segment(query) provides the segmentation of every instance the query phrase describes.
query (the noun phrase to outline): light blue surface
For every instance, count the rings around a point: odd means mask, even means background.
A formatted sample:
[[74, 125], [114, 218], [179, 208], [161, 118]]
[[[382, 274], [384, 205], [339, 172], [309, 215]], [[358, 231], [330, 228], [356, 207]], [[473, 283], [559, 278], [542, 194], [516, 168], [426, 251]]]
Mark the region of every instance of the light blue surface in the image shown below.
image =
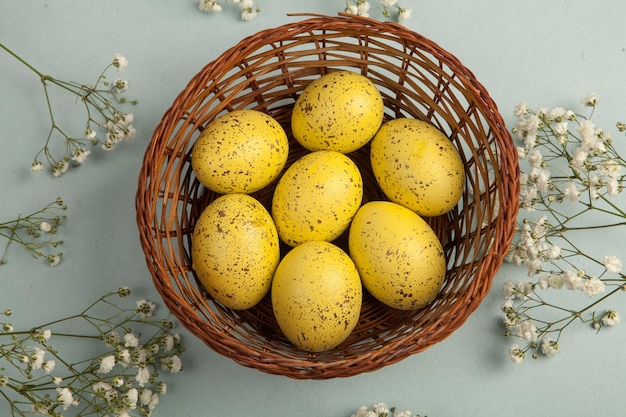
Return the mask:
[[[230, 3], [221, 16], [199, 13], [195, 0], [171, 1], [150, 0], [91, 2], [76, 0], [35, 1], [3, 0], [0, 4], [0, 40], [41, 70], [63, 79], [89, 82], [118, 51], [130, 60], [124, 76], [132, 84], [127, 96], [141, 101], [134, 110], [137, 137], [108, 155], [96, 151], [86, 165], [57, 180], [45, 173], [34, 177], [29, 168], [49, 125], [38, 79], [12, 58], [0, 50], [0, 222], [35, 209], [61, 195], [67, 201], [69, 218], [62, 231], [64, 259], [56, 269], [32, 260], [26, 252], [13, 245], [6, 265], [0, 267], [0, 309], [12, 307], [16, 323], [37, 324], [44, 317], [59, 317], [72, 312], [104, 292], [127, 284], [138, 296], [160, 301], [151, 283], [138, 239], [134, 202], [137, 177], [145, 149], [160, 118], [191, 77], [226, 48], [258, 30], [297, 20], [287, 12], [314, 12], [334, 15], [344, 7], [344, 1], [259, 0], [262, 11], [253, 22], [241, 22]], [[506, 354], [511, 340], [503, 337], [500, 323], [501, 283], [524, 278], [524, 271], [505, 266], [497, 276], [491, 293], [461, 329], [433, 348], [382, 370], [350, 378], [324, 381], [297, 381], [248, 369], [218, 355], [180, 328], [186, 347], [184, 372], [168, 380], [169, 388], [155, 412], [155, 416], [209, 416], [232, 415], [283, 416], [348, 416], [360, 406], [379, 401], [431, 417], [482, 416], [622, 416], [626, 407], [624, 390], [626, 332], [622, 326], [596, 335], [588, 328], [576, 327], [567, 336], [567, 343], [558, 357], [513, 365]], [[406, 26], [430, 38], [458, 57], [488, 89], [512, 128], [512, 109], [521, 99], [533, 106], [578, 107], [578, 100], [591, 91], [601, 96], [596, 122], [610, 130], [616, 121], [626, 119], [626, 33], [624, 29], [626, 2], [616, 0], [438, 1], [403, 0], [399, 3], [414, 11]]]

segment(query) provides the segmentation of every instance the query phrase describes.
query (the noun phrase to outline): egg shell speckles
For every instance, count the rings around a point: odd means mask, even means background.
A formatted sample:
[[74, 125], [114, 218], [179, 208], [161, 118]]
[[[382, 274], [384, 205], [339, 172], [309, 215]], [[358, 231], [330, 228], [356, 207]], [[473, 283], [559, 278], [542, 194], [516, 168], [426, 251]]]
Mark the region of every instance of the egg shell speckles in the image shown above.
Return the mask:
[[351, 220], [361, 204], [363, 195], [363, 181], [357, 165], [346, 155], [333, 151], [316, 151], [304, 155], [288, 168], [280, 179], [275, 189], [272, 201], [272, 213], [280, 238], [290, 246], [295, 246], [304, 242], [314, 240], [331, 241], [335, 239], [348, 228]]
[[458, 203], [463, 193], [465, 180], [465, 171], [463, 162], [456, 147], [439, 129], [424, 121], [406, 118], [399, 118], [386, 122], [372, 140], [370, 152], [372, 170], [382, 190], [391, 201], [401, 204], [422, 216], [436, 216], [446, 213]]
[[269, 115], [256, 110], [234, 110], [212, 121], [201, 133], [193, 146], [191, 165], [198, 180], [206, 187], [218, 193], [251, 193], [259, 190], [271, 183], [282, 171], [287, 161], [289, 150], [288, 138], [282, 126]]
[[303, 91], [295, 103], [291, 119], [291, 125], [294, 138], [303, 146], [311, 151], [322, 150], [332, 150], [344, 153], [353, 152], [368, 143], [382, 124], [384, 112], [384, 105], [382, 96], [373, 82], [363, 75], [348, 71], [338, 71], [326, 74], [310, 83]]
[[385, 201], [373, 201], [363, 205], [356, 214], [349, 231], [349, 253], [358, 270], [364, 286], [376, 299], [391, 307], [404, 310], [414, 310], [425, 306], [433, 300], [439, 292], [444, 282], [446, 271], [446, 259], [441, 243], [432, 229], [419, 215], [396, 203]]
[[204, 209], [197, 221], [193, 232], [191, 245], [192, 265], [200, 281], [209, 294], [218, 302], [226, 307], [238, 310], [247, 309], [257, 304], [269, 292], [273, 275], [280, 260], [279, 238], [274, 224], [268, 211], [254, 198], [245, 194], [227, 194], [216, 199]]
[[333, 349], [348, 337], [358, 322], [362, 303], [362, 285], [354, 263], [344, 251], [331, 243], [316, 241], [311, 241], [298, 246], [287, 253], [277, 268], [272, 285], [271, 293], [273, 310], [279, 326], [287, 338], [298, 348], [306, 351], [317, 352]]

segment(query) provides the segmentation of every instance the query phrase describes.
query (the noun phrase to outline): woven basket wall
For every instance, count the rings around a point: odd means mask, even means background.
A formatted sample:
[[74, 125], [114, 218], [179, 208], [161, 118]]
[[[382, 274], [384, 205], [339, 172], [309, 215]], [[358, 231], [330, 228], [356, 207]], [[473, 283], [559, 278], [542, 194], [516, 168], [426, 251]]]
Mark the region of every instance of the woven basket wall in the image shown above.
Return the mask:
[[[137, 220], [142, 246], [154, 284], [167, 306], [187, 329], [214, 350], [245, 366], [297, 379], [323, 379], [350, 376], [379, 369], [430, 347], [444, 339], [463, 324], [487, 294], [512, 238], [518, 207], [518, 176], [517, 153], [502, 118], [487, 91], [457, 59], [433, 42], [399, 25], [364, 18], [342, 16], [307, 16], [300, 21], [260, 32], [239, 42], [197, 73], [175, 100], [156, 129], [145, 155], [136, 196]], [[367, 76], [378, 86], [385, 100], [385, 118], [411, 117], [429, 121], [448, 135], [458, 148], [464, 161], [467, 175], [465, 193], [459, 205], [446, 215], [428, 220], [443, 242], [448, 262], [446, 281], [438, 298], [426, 308], [409, 312], [390, 309], [365, 294], [360, 321], [350, 337], [336, 349], [316, 354], [299, 351], [283, 337], [273, 316], [270, 299], [247, 311], [233, 311], [216, 304], [199, 284], [191, 268], [190, 241], [195, 221], [205, 206], [217, 196], [199, 184], [191, 170], [190, 155], [195, 139], [208, 123], [229, 111], [246, 108], [264, 111], [278, 120], [289, 134], [291, 109], [300, 92], [313, 80], [326, 72], [346, 68]], [[375, 181], [369, 165], [369, 149], [366, 147], [350, 155], [360, 167], [365, 183], [365, 201], [385, 199]], [[269, 210], [273, 185], [254, 194]], [[293, 139], [288, 165], [304, 154], [304, 150]], [[345, 236], [334, 242], [345, 248]]]

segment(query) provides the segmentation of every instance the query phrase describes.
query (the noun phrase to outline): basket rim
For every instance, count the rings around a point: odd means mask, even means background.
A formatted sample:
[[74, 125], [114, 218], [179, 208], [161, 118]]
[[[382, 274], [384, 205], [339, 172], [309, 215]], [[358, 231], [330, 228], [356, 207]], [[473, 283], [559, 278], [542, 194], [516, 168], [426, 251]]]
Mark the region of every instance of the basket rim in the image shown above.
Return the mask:
[[[506, 166], [510, 169], [511, 180], [499, 183], [499, 193], [509, 197], [500, 203], [507, 214], [496, 219], [497, 238], [492, 253], [488, 254], [476, 273], [488, 280], [487, 285], [475, 286], [470, 298], [476, 301], [470, 307], [456, 302], [450, 312], [457, 320], [452, 323], [433, 323], [436, 328], [427, 346], [419, 344], [419, 337], [414, 334], [390, 342], [379, 349], [345, 358], [332, 364], [317, 362], [313, 354], [308, 369], [302, 369], [302, 362], [270, 350], [259, 352], [263, 359], [254, 364], [247, 358], [238, 357], [236, 350], [240, 342], [224, 343], [224, 348], [209, 347], [245, 366], [252, 367], [268, 373], [280, 374], [299, 379], [323, 379], [352, 376], [364, 372], [371, 372], [422, 351], [443, 340], [464, 324], [469, 316], [478, 306], [490, 290], [493, 277], [504, 259], [506, 251], [512, 240], [515, 226], [512, 220], [517, 217], [518, 209], [519, 181], [514, 180], [518, 174], [517, 156], [513, 154], [514, 149], [505, 149], [507, 160]], [[215, 71], [219, 71], [223, 64], [218, 58], [229, 55], [244, 55], [267, 43], [268, 35], [280, 31], [292, 34], [322, 30], [329, 24], [349, 21], [377, 32], [393, 32], [428, 48], [428, 52], [446, 64], [472, 93], [484, 111], [488, 111], [494, 134], [501, 145], [512, 139], [494, 101], [489, 95], [486, 89], [464, 65], [454, 56], [429, 39], [399, 24], [341, 13], [337, 16], [298, 13], [287, 15], [294, 17], [306, 17], [306, 19], [262, 30], [241, 40], [225, 50], [215, 59], [204, 66], [187, 84], [177, 96], [174, 103], [187, 98], [195, 82], [202, 84]], [[159, 149], [158, 138], [172, 133], [164, 123], [167, 118], [179, 117], [185, 110], [172, 103], [158, 124], [146, 149], [139, 175], [138, 186], [135, 199], [137, 224], [139, 229], [140, 241], [147, 265], [154, 282], [167, 281], [172, 273], [186, 273], [184, 266], [176, 264], [164, 265], [155, 254], [172, 249], [163, 247], [156, 241], [159, 237], [152, 224], [150, 213], [145, 211], [146, 206], [152, 213], [158, 210], [158, 189], [153, 180], [158, 177], [160, 166], [154, 163], [153, 156]], [[156, 286], [166, 306], [194, 336], [194, 320], [181, 314], [181, 307], [187, 302], [184, 297], [169, 293]], [[415, 348], [396, 351], [395, 347], [414, 342]], [[362, 361], [372, 361], [376, 364], [369, 368], [362, 367]], [[338, 373], [337, 367], [344, 369]]]

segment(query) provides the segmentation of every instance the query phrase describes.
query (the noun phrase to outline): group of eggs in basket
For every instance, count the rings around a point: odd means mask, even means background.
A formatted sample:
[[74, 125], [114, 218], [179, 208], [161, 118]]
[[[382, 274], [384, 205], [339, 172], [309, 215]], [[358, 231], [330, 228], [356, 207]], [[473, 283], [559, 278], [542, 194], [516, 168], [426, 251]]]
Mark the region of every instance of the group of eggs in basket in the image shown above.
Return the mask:
[[[206, 126], [194, 144], [191, 161], [194, 174], [205, 187], [219, 194], [202, 212], [197, 220], [192, 237], [192, 267], [210, 297], [229, 309], [242, 310], [255, 306], [269, 293], [276, 321], [287, 339], [298, 348], [313, 353], [335, 348], [350, 335], [359, 320], [364, 290], [389, 307], [405, 310], [418, 309], [432, 302], [444, 284], [446, 261], [441, 242], [423, 217], [443, 215], [460, 201], [465, 181], [464, 166], [457, 149], [442, 132], [428, 123], [410, 118], [398, 118], [385, 121], [382, 94], [368, 77], [349, 71], [335, 71], [321, 76], [310, 83], [298, 97], [292, 111], [291, 128], [293, 136], [308, 152], [285, 169], [289, 153], [289, 140], [282, 126], [268, 114], [254, 110], [235, 110], [217, 118]], [[369, 143], [372, 172], [387, 200], [362, 203], [364, 190], [361, 172], [349, 154]], [[275, 187], [269, 208], [249, 194], [275, 183]], [[347, 251], [332, 242], [345, 232], [348, 237]], [[290, 251], [281, 256], [281, 247], [286, 244]]]

